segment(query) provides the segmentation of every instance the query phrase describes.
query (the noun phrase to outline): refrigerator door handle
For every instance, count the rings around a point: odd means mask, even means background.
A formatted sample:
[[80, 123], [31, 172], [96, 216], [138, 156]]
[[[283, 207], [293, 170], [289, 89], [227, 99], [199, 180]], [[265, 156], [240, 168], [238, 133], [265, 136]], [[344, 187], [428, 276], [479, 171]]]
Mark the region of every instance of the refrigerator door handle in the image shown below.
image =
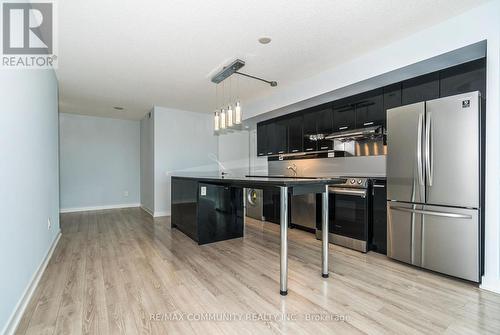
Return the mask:
[[425, 154], [426, 166], [426, 170], [428, 185], [432, 187], [433, 179], [433, 174], [432, 149], [432, 123], [431, 118], [432, 114], [431, 112], [427, 112], [426, 122], [425, 137]]
[[[417, 132], [417, 170], [419, 182], [419, 185], [424, 186], [424, 175], [422, 159], [422, 146], [423, 124], [423, 114], [420, 114], [419, 116]], [[423, 191], [422, 188], [424, 187], [421, 187], [421, 191]]]
[[416, 213], [417, 214], [429, 215], [445, 217], [461, 219], [472, 219], [471, 215], [460, 214], [456, 213], [443, 212], [427, 210], [421, 210], [402, 207], [396, 206], [392, 206], [391, 209], [404, 212]]

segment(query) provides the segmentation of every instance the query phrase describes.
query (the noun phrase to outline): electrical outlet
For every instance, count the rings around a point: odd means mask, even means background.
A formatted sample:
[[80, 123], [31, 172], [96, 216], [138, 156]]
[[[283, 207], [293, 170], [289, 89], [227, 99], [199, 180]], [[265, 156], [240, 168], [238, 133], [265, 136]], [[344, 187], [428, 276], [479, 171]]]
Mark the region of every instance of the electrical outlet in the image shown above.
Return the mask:
[[47, 227], [49, 231], [51, 228], [51, 221], [49, 217], [47, 221], [48, 223]]
[[129, 196], [129, 191], [127, 190], [126, 189], [123, 193], [124, 196], [127, 197]]

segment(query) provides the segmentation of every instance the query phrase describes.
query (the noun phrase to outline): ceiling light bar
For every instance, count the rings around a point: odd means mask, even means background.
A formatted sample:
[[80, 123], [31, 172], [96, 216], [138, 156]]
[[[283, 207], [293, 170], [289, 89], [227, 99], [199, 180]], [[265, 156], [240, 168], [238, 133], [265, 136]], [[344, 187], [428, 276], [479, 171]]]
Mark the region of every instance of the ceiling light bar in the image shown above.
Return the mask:
[[246, 77], [258, 80], [266, 83], [273, 87], [275, 87], [277, 86], [277, 82], [275, 81], [269, 81], [252, 75], [246, 74], [241, 72], [235, 71], [235, 73]]
[[277, 81], [269, 81], [262, 78], [251, 75], [237, 71], [245, 65], [245, 62], [239, 59], [237, 59], [231, 63], [213, 76], [211, 81], [217, 84], [221, 83], [223, 81], [229, 77], [234, 74], [238, 74], [246, 77], [258, 80], [264, 82], [268, 84], [272, 87], [277, 87]]
[[218, 84], [236, 72], [245, 65], [245, 62], [241, 60], [237, 59], [231, 63], [213, 76], [211, 80], [213, 82], [217, 84]]

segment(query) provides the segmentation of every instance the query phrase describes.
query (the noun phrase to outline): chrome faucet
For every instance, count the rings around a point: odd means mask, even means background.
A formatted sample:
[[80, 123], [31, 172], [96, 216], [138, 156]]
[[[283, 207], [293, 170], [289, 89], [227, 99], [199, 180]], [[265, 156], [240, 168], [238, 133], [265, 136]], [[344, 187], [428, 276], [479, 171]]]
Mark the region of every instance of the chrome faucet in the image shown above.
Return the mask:
[[287, 169], [293, 171], [294, 177], [298, 176], [297, 175], [297, 168], [296, 164], [292, 163], [292, 165], [287, 166]]

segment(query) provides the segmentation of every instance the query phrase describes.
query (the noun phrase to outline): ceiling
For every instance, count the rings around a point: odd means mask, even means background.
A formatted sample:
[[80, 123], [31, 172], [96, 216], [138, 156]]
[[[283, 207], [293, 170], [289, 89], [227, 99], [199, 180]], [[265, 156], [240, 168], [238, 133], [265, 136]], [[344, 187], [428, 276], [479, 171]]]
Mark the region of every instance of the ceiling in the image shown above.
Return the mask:
[[[308, 77], [417, 31], [465, 11], [487, 1], [469, 0], [317, 0], [313, 1], [259, 0], [248, 1], [236, 0], [164, 0], [122, 0], [118, 2], [110, 0], [58, 1], [59, 67], [57, 71], [60, 88], [60, 111], [64, 112], [139, 120], [153, 105], [198, 112], [214, 112], [216, 96], [215, 85], [210, 82], [211, 75], [236, 58], [244, 60], [247, 64], [240, 71], [278, 81], [280, 87]], [[237, 86], [242, 103], [269, 93], [273, 88], [261, 82], [244, 78], [234, 78], [231, 85], [234, 95]], [[273, 41], [267, 45], [260, 45], [257, 39], [268, 35]], [[123, 106], [125, 111], [114, 110], [112, 106]], [[230, 89], [227, 81], [225, 95]], [[221, 103], [222, 90], [218, 90]]]

